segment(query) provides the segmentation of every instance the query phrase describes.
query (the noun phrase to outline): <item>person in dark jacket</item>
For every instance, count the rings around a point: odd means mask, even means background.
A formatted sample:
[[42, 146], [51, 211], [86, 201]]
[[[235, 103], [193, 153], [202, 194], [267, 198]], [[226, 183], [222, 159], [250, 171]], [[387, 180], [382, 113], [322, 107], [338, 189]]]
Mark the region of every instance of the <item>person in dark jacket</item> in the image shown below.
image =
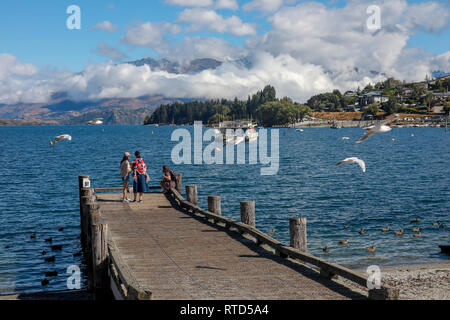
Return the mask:
[[160, 184], [164, 191], [165, 192], [169, 191], [171, 187], [172, 188], [176, 188], [177, 183], [176, 179], [176, 175], [172, 170], [171, 171], [167, 165], [164, 165], [163, 168], [163, 180], [160, 181]]

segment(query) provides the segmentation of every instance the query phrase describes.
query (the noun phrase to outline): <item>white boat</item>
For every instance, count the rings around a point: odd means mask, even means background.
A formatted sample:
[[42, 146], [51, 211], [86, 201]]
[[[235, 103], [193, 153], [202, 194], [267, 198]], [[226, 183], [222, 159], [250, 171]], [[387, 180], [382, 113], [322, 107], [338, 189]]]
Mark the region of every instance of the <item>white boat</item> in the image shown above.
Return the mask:
[[97, 119], [92, 120], [88, 122], [88, 125], [99, 125], [103, 124], [103, 122], [101, 118], [97, 118]]
[[254, 127], [250, 127], [252, 128], [247, 129], [245, 133], [245, 141], [252, 142], [256, 142], [258, 138], [259, 134], [255, 129]]
[[[221, 122], [215, 129], [216, 140], [221, 134], [225, 145], [231, 144], [236, 145], [245, 141], [252, 142], [257, 141], [259, 134], [255, 129], [255, 125], [248, 121], [244, 121], [236, 120], [238, 121], [233, 121]], [[227, 130], [232, 130], [232, 135], [227, 135]], [[240, 133], [236, 133], [237, 130]]]

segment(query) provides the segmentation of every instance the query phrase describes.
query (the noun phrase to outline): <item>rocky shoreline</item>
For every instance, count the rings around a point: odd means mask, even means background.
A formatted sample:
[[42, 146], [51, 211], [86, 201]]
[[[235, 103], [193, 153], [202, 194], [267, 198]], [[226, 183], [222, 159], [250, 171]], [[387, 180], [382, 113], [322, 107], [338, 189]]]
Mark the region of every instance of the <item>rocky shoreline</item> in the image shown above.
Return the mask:
[[[412, 265], [406, 265], [394, 267], [381, 268], [381, 279], [382, 285], [386, 285], [400, 290], [399, 300], [450, 300], [450, 262], [446, 261], [432, 264]], [[356, 288], [355, 284], [351, 283], [344, 279], [340, 279], [340, 281], [362, 292], [367, 292], [367, 289], [360, 287]], [[362, 274], [365, 274], [365, 269], [363, 270], [356, 270]]]
[[405, 300], [450, 300], [450, 262], [439, 263], [428, 265], [406, 266], [382, 270], [382, 282], [392, 287], [400, 289], [400, 299]]

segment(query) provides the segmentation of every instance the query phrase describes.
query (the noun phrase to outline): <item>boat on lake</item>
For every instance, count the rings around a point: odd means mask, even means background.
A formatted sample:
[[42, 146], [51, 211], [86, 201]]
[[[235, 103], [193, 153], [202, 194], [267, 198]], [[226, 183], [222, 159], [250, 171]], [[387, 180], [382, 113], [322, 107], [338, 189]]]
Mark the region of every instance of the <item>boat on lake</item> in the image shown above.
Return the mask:
[[90, 125], [99, 125], [103, 124], [102, 118], [98, 118], [94, 119], [90, 121], [89, 120], [87, 124]]
[[216, 133], [216, 137], [223, 135], [223, 141], [225, 145], [231, 144], [235, 145], [239, 144], [243, 142], [248, 142], [252, 143], [257, 141], [259, 134], [255, 129], [256, 125], [251, 121], [235, 120], [237, 121], [227, 121], [221, 122], [215, 127]]

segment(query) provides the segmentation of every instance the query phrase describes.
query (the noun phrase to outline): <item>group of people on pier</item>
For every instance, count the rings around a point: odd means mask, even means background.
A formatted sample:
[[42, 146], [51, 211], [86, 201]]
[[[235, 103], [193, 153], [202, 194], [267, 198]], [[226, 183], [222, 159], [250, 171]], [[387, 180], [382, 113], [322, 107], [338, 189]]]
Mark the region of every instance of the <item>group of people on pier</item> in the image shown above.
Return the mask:
[[[129, 202], [132, 200], [128, 198], [128, 190], [131, 179], [133, 182], [133, 190], [134, 198], [133, 202], [142, 202], [143, 198], [143, 193], [147, 190], [148, 186], [147, 185], [150, 179], [149, 175], [147, 171], [147, 167], [139, 151], [136, 151], [134, 160], [130, 162], [130, 152], [125, 152], [120, 165], [120, 173], [123, 185], [123, 195], [122, 202]], [[163, 177], [160, 183], [165, 193], [171, 188], [176, 188], [176, 174], [165, 164], [162, 169], [163, 173]]]

